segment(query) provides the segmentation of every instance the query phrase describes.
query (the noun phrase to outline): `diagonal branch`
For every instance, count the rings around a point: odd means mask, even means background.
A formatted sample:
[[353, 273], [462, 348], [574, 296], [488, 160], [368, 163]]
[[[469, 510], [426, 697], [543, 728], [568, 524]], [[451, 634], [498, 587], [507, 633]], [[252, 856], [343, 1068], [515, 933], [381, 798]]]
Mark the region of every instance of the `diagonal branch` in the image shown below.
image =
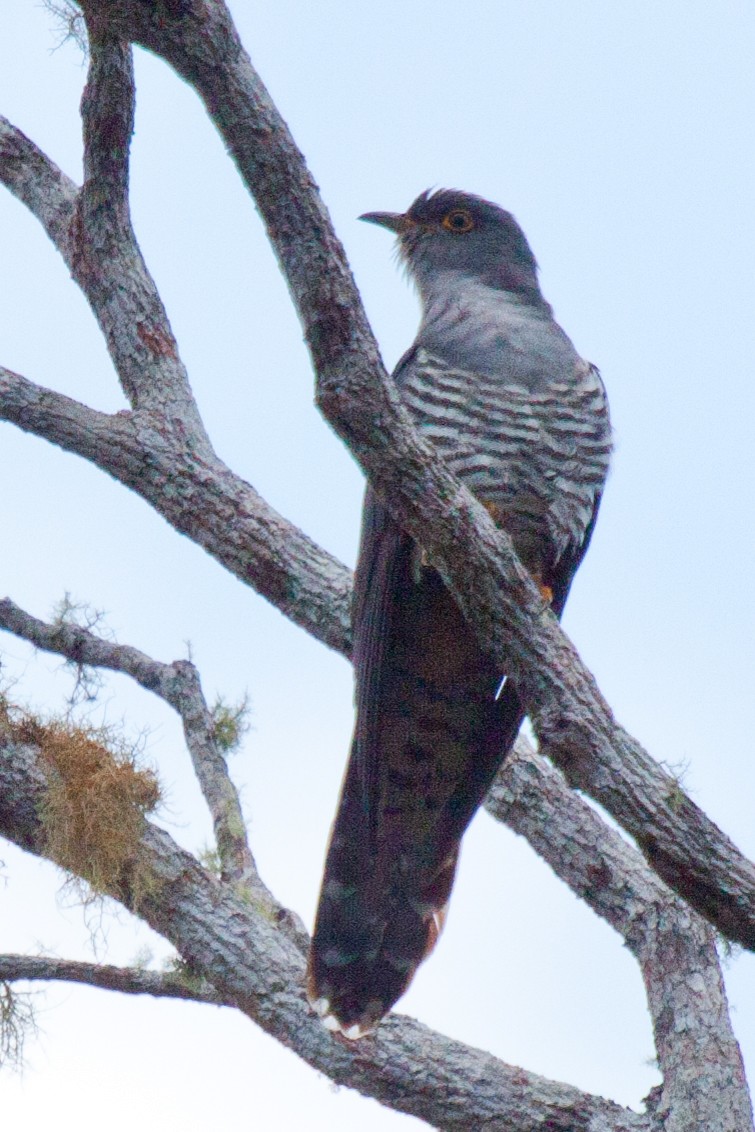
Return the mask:
[[190, 980], [172, 972], [161, 972], [59, 959], [53, 957], [4, 954], [0, 956], [0, 983], [19, 981], [65, 981], [128, 994], [188, 1000], [216, 1005], [236, 1005], [232, 1001], [218, 994], [210, 984], [203, 980]]
[[[224, 1001], [232, 1001], [255, 1022], [336, 1083], [346, 1085], [439, 1128], [460, 1132], [480, 1126], [492, 1132], [535, 1132], [547, 1127], [556, 1132], [651, 1132], [650, 1119], [606, 1100], [504, 1064], [487, 1054], [441, 1036], [407, 1018], [395, 1015], [375, 1036], [356, 1047], [335, 1042], [306, 1005], [303, 987], [304, 961], [296, 946], [267, 918], [211, 876], [165, 832], [146, 822], [140, 852], [152, 882], [142, 889], [137, 909], [126, 877], [113, 895], [172, 943], [193, 970], [208, 980]], [[0, 736], [0, 832], [31, 853], [47, 855], [38, 813], [45, 789], [45, 776], [33, 746], [18, 746], [8, 735]]]
[[511, 758], [500, 772], [485, 804], [488, 811], [524, 837], [562, 880], [624, 938], [639, 964], [645, 982], [663, 1083], [654, 1113], [668, 1132], [684, 1132], [693, 1127], [711, 1132], [745, 1132], [753, 1129], [753, 1119], [740, 1050], [731, 1028], [725, 991], [712, 930], [660, 881], [644, 862], [641, 856], [601, 819], [598, 814], [569, 789], [562, 775], [521, 738]]
[[84, 148], [84, 182], [78, 198], [72, 273], [89, 302], [102, 331], [125, 394], [133, 409], [146, 408], [164, 415], [174, 428], [180, 421], [183, 436], [188, 433], [196, 450], [210, 454], [211, 446], [197, 408], [165, 309], [141, 254], [131, 225], [128, 196], [129, 149], [134, 119], [134, 85], [131, 47], [108, 32], [93, 34], [90, 28], [90, 60], [88, 77], [82, 101]]
[[194, 452], [190, 443], [162, 424], [162, 418], [143, 413], [122, 412], [109, 416], [28, 380], [0, 366], [0, 418], [85, 458], [140, 495], [179, 532], [191, 538], [244, 583], [250, 585], [288, 617], [325, 644], [347, 655], [350, 650], [351, 571], [268, 505], [254, 489], [216, 458], [204, 459]]
[[[566, 883], [623, 935], [639, 961], [646, 981], [660, 1065], [664, 1078], [660, 1104], [669, 1114], [668, 1129], [698, 1126], [728, 1132], [742, 1132], [752, 1124], [740, 1053], [732, 1032], [714, 942], [710, 932], [649, 870], [640, 857], [567, 787], [560, 774], [521, 740], [514, 755], [502, 770], [487, 802], [488, 810], [523, 835]], [[243, 820], [238, 798], [212, 734], [212, 723], [194, 667], [187, 662], [162, 665], [134, 648], [111, 643], [74, 624], [43, 624], [6, 599], [0, 601], [0, 626], [35, 645], [75, 662], [123, 672], [171, 704], [181, 714], [194, 765], [214, 819], [219, 848], [225, 863], [224, 879], [243, 884], [261, 910], [264, 906], [303, 951], [306, 947], [306, 934], [261, 884], [243, 833]], [[17, 969], [41, 973], [12, 977], [69, 978], [119, 989], [124, 981], [132, 993], [170, 993], [159, 989], [162, 976], [152, 975], [152, 984], [138, 978], [129, 983], [132, 973], [85, 963], [71, 973], [45, 974], [49, 960], [34, 960]], [[0, 980], [9, 977], [0, 958]]]
[[164, 700], [179, 714], [195, 772], [212, 817], [223, 880], [232, 884], [256, 901], [305, 951], [308, 939], [300, 921], [277, 902], [261, 880], [247, 840], [245, 824], [238, 793], [229, 775], [226, 762], [217, 744], [212, 715], [206, 703], [197, 671], [191, 661], [183, 660], [167, 665], [154, 660], [135, 648], [110, 642], [75, 624], [64, 622], [49, 624], [36, 619], [6, 598], [0, 600], [0, 627], [42, 649], [65, 657], [74, 663], [121, 672]]
[[77, 187], [25, 134], [0, 115], [0, 180], [29, 210], [43, 226], [47, 235], [69, 266], [71, 257], [70, 227], [73, 220], [78, 191]]
[[[624, 731], [618, 728], [590, 676], [551, 617], [540, 617], [539, 601], [505, 537], [418, 438], [390, 385], [379, 384], [380, 368], [340, 253], [300, 157], [239, 43], [223, 5], [194, 5], [202, 18], [157, 19], [141, 4], [123, 3], [117, 12], [123, 34], [130, 34], [169, 59], [201, 91], [219, 128], [224, 132], [248, 183], [258, 174], [256, 190], [271, 229], [280, 220], [276, 240], [319, 369], [321, 404], [407, 528], [417, 534], [450, 584], [484, 645], [511, 668], [527, 701], [543, 749], [562, 766], [571, 782], [593, 795], [634, 836], [660, 875], [728, 936], [748, 947], [755, 947], [755, 869]], [[257, 568], [255, 583], [268, 597], [323, 639], [322, 607], [308, 617]], [[218, 546], [217, 529], [209, 533], [194, 513], [189, 523], [181, 501], [172, 523], [210, 549]], [[135, 474], [104, 459], [100, 464], [139, 491], [143, 460]], [[100, 3], [97, 18], [117, 19]], [[236, 555], [235, 572], [246, 575]], [[345, 612], [346, 594], [340, 589], [341, 609]], [[297, 241], [308, 224], [310, 238]]]
[[318, 404], [404, 527], [417, 538], [450, 587], [484, 648], [516, 679], [544, 751], [562, 767], [570, 783], [594, 797], [630, 832], [661, 877], [729, 938], [755, 950], [755, 868], [614, 719], [609, 707], [553, 616], [543, 613], [541, 599], [514, 553], [511, 542], [418, 435], [384, 371], [339, 244], [301, 156], [243, 48], [225, 5], [218, 0], [197, 0], [161, 13], [134, 0], [85, 3], [88, 14], [165, 58], [199, 93], [262, 213], [304, 328], [316, 371]]

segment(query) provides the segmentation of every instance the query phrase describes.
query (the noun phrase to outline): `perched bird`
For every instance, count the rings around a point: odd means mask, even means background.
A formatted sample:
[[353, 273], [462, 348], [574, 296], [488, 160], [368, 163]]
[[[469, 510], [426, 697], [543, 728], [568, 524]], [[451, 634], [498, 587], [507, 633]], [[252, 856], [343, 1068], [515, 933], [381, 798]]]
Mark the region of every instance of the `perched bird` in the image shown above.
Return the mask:
[[[354, 1040], [371, 1031], [408, 986], [418, 965], [432, 949], [443, 925], [462, 836], [517, 735], [524, 714], [515, 687], [496, 662], [483, 652], [439, 576], [373, 489], [367, 489], [353, 609], [356, 722], [350, 758], [330, 842], [308, 965], [308, 998], [328, 1028]], [[360, 217], [397, 233], [399, 253], [422, 298], [422, 321], [414, 344], [399, 362], [393, 377], [419, 429], [512, 538], [515, 549], [557, 616], [561, 616], [572, 579], [591, 537], [608, 469], [611, 443], [606, 395], [597, 369], [581, 359], [541, 294], [534, 255], [514, 217], [491, 202], [457, 190], [422, 193], [405, 214], [377, 212]]]

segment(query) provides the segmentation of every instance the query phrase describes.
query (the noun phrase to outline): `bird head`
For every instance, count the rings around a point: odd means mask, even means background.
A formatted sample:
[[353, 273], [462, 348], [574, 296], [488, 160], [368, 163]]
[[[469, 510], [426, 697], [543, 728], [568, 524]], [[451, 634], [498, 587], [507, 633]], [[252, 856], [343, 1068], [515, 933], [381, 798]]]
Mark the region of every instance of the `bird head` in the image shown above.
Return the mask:
[[371, 212], [363, 214], [360, 219], [384, 227], [397, 234], [399, 255], [423, 294], [431, 290], [440, 278], [448, 273], [475, 279], [492, 287], [513, 292], [532, 301], [542, 302], [537, 277], [537, 263], [521, 228], [512, 215], [495, 204], [475, 195], [455, 190], [436, 190], [423, 192], [405, 213]]

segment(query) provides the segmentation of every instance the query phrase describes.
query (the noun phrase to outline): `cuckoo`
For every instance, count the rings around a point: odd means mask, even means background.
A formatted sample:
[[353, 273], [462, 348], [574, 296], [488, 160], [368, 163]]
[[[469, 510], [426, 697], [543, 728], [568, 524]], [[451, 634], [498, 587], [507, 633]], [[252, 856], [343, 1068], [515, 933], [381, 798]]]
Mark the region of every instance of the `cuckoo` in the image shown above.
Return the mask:
[[[350, 759], [330, 840], [308, 966], [308, 997], [327, 1027], [354, 1040], [371, 1031], [406, 989], [418, 965], [432, 949], [443, 925], [463, 834], [518, 733], [524, 714], [514, 683], [480, 647], [455, 602], [417, 544], [394, 519], [387, 502], [367, 488], [353, 605], [356, 721]], [[399, 254], [419, 292], [423, 312], [417, 338], [392, 375], [417, 426], [511, 538], [518, 555], [557, 617], [562, 613], [572, 579], [590, 541], [608, 468], [611, 444], [606, 395], [597, 369], [580, 358], [541, 294], [535, 258], [514, 216], [484, 199], [456, 190], [422, 193], [405, 213], [373, 212], [360, 217], [397, 234]]]

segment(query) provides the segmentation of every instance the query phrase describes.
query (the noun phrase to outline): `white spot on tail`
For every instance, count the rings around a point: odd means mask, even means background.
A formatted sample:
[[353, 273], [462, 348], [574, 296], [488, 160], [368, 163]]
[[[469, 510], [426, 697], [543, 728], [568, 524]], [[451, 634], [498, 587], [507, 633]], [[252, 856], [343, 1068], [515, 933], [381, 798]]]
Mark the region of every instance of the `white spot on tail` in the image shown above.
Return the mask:
[[329, 1014], [330, 1008], [330, 1002], [328, 998], [324, 997], [321, 997], [311, 1001], [312, 1008], [319, 1017], [323, 1018]]

